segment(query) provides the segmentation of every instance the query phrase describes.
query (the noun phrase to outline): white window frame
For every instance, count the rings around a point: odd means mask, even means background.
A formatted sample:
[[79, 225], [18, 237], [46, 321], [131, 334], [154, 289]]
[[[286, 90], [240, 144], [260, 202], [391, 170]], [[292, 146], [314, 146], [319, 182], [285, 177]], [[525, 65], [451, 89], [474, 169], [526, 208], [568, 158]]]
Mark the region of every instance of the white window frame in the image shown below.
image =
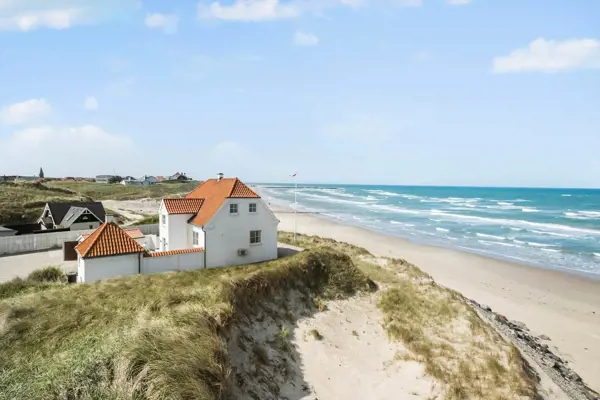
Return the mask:
[[253, 214], [257, 213], [257, 203], [249, 203], [248, 211]]
[[237, 203], [233, 203], [229, 204], [229, 214], [232, 215], [238, 215], [239, 213], [239, 204]]
[[[250, 240], [250, 245], [261, 245], [262, 243], [262, 230], [251, 230], [250, 233], [249, 242]], [[254, 234], [254, 238], [253, 236]]]
[[199, 244], [199, 232], [194, 230], [193, 233], [193, 246], [198, 246]]

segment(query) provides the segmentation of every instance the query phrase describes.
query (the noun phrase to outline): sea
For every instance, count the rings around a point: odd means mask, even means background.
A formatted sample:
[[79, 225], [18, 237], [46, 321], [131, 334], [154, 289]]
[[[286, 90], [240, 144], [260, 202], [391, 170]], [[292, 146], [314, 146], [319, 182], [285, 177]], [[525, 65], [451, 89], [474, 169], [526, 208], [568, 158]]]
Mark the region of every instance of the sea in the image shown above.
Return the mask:
[[[600, 190], [588, 189], [504, 188], [338, 185], [299, 185], [296, 194], [298, 211], [311, 212], [336, 221], [407, 239], [419, 243], [445, 247], [539, 267], [584, 273], [600, 278]], [[281, 185], [261, 185], [264, 200], [294, 207], [294, 188]]]

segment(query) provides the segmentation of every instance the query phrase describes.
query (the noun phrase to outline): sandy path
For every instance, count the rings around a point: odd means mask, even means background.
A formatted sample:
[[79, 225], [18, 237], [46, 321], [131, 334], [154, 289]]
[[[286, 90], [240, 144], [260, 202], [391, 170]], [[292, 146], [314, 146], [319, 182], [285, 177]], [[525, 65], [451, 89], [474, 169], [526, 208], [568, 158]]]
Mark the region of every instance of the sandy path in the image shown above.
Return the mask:
[[[428, 399], [440, 394], [441, 385], [424, 374], [424, 366], [418, 362], [394, 360], [398, 351], [403, 352], [403, 345], [389, 341], [381, 325], [382, 317], [376, 305], [376, 296], [363, 296], [346, 300], [328, 302], [328, 310], [298, 321], [294, 344], [302, 359], [304, 379], [309, 383], [312, 393], [303, 399], [335, 400], [339, 399], [356, 400]], [[315, 339], [311, 333], [314, 328], [323, 336], [321, 340]], [[284, 388], [281, 394], [289, 398]]]
[[[297, 231], [302, 233], [327, 237], [365, 247], [376, 255], [405, 258], [433, 276], [438, 283], [458, 291], [466, 296], [487, 305], [511, 319], [524, 322], [534, 333], [547, 335], [552, 339], [548, 344], [564, 358], [570, 361], [572, 366], [593, 389], [600, 390], [600, 313], [600, 282], [575, 275], [500, 261], [457, 251], [415, 244], [403, 239], [391, 237], [354, 227], [345, 226], [307, 214], [297, 214]], [[294, 214], [275, 212], [281, 222], [279, 230], [294, 231]]]

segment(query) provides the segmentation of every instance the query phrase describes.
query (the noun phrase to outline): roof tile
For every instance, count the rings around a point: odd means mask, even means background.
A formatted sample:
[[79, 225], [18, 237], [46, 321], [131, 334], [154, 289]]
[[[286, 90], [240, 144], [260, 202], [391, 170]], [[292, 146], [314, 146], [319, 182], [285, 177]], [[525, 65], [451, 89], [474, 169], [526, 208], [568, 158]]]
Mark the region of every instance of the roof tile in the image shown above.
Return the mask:
[[204, 199], [192, 198], [172, 198], [168, 199], [163, 199], [164, 204], [168, 214], [195, 214], [201, 209]]
[[175, 255], [199, 252], [203, 252], [205, 250], [202, 248], [187, 248], [189, 249], [184, 249], [165, 251], [154, 252], [150, 252], [145, 254], [145, 257], [158, 257]]
[[203, 226], [208, 222], [227, 198], [260, 198], [260, 196], [253, 191], [246, 185], [237, 178], [225, 178], [220, 180], [214, 179], [206, 180], [185, 197], [189, 199], [205, 199], [198, 213], [191, 222], [193, 225]]
[[147, 251], [132, 238], [129, 234], [112, 222], [103, 224], [79, 244], [75, 248], [81, 257], [88, 258], [123, 254], [136, 253], [144, 253]]

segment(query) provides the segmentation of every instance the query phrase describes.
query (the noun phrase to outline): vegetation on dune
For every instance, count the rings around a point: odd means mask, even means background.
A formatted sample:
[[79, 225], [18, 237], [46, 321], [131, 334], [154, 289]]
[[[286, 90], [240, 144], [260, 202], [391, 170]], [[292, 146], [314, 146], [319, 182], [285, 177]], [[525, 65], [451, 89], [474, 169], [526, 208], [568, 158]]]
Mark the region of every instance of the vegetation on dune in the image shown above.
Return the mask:
[[159, 183], [151, 185], [132, 185], [110, 184], [101, 184], [93, 182], [69, 182], [53, 181], [46, 184], [52, 188], [65, 188], [89, 197], [99, 201], [104, 200], [130, 200], [144, 198], [157, 198], [185, 193], [189, 192], [198, 186], [199, 182], [195, 181], [183, 182], [176, 184], [169, 184]]
[[159, 218], [158, 214], [154, 215], [146, 216], [145, 217], [141, 219], [134, 222], [131, 226], [145, 225], [150, 224], [158, 224], [159, 222]]
[[[140, 275], [89, 284], [70, 285], [54, 283], [39, 292], [20, 296], [13, 295], [0, 303], [0, 399], [37, 399], [56, 398], [91, 399], [215, 399], [226, 398], [230, 382], [228, 352], [223, 334], [235, 322], [281, 293], [293, 290], [304, 294], [309, 298], [333, 299], [346, 297], [368, 287], [366, 277], [355, 268], [348, 256], [330, 249], [322, 248], [303, 252], [283, 259], [249, 266], [199, 270], [153, 275]], [[258, 348], [253, 352], [264, 364], [269, 362], [268, 356]]]
[[[22, 295], [28, 293], [42, 291], [51, 288], [66, 284], [67, 278], [63, 271], [60, 267], [52, 266], [34, 271], [26, 278], [16, 278], [10, 281], [0, 283], [0, 300], [10, 298], [18, 295]], [[0, 332], [2, 326], [0, 322]], [[0, 321], [3, 319], [0, 316]]]
[[112, 184], [103, 184], [92, 182], [71, 182], [51, 181], [46, 183], [32, 182], [15, 183], [11, 182], [0, 182], [0, 225], [34, 222], [40, 216], [44, 206], [48, 202], [68, 202], [77, 201], [81, 202], [99, 200], [128, 200], [144, 198], [157, 198], [181, 195], [189, 192], [198, 185], [197, 181], [182, 182], [177, 184], [158, 184], [143, 186]]
[[50, 188], [40, 183], [22, 183], [0, 182], [0, 225], [11, 223], [26, 223], [35, 221], [41, 214], [46, 202], [89, 201], [89, 198], [80, 194], [64, 188]]
[[[373, 256], [366, 249], [331, 239], [315, 236], [297, 235], [295, 245], [310, 249], [329, 246], [352, 256], [353, 262], [364, 275], [380, 284], [384, 290], [380, 291], [378, 305], [384, 316], [384, 327], [390, 338], [402, 342], [407, 351], [397, 355], [397, 359], [417, 361], [424, 365], [426, 373], [445, 385], [445, 399], [492, 398], [518, 398], [522, 396], [535, 397], [536, 381], [528, 375], [528, 367], [517, 349], [506, 341], [478, 316], [459, 293], [437, 285], [429, 275], [405, 260]], [[293, 234], [280, 232], [279, 240], [293, 245]]]

